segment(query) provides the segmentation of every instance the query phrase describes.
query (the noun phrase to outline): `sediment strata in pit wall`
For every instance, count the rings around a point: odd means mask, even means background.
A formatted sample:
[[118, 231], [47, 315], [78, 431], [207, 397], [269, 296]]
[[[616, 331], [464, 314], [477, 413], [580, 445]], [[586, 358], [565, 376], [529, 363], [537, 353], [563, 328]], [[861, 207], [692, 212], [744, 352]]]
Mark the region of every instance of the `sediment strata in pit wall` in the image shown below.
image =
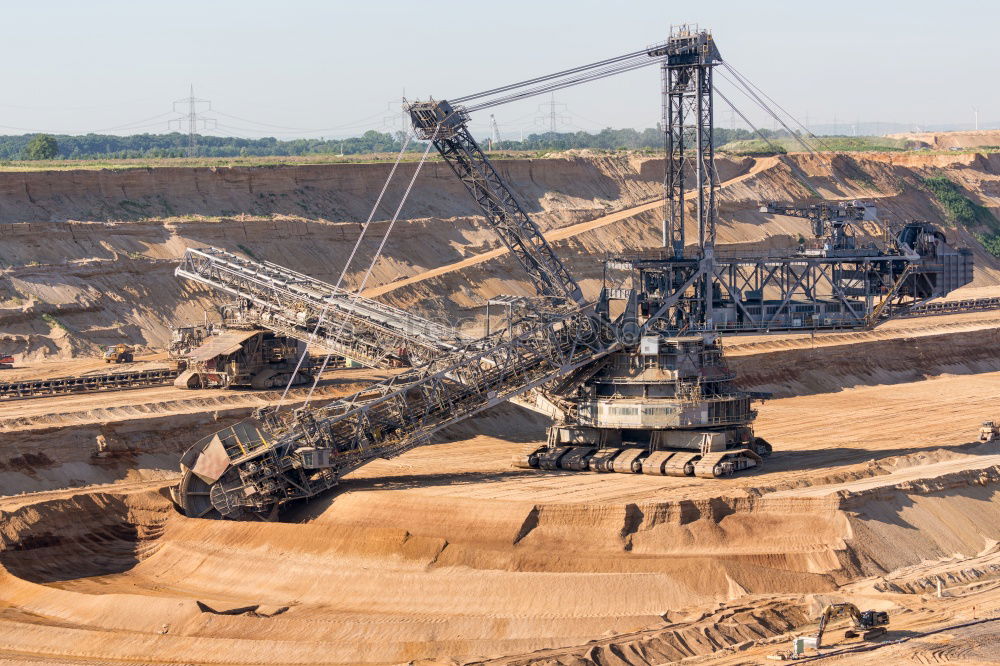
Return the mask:
[[[5, 494], [79, 486], [123, 480], [166, 478], [175, 475], [177, 457], [187, 446], [206, 435], [250, 415], [254, 407], [266, 403], [266, 395], [253, 398], [253, 406], [234, 406], [248, 398], [222, 392], [193, 400], [178, 390], [174, 399], [147, 404], [59, 413], [60, 399], [46, 399], [54, 408], [50, 415], [0, 419], [0, 486]], [[891, 339], [863, 339], [855, 343], [806, 349], [779, 349], [729, 356], [729, 363], [735, 368], [744, 389], [774, 392], [776, 398], [836, 391], [853, 386], [910, 382], [945, 373], [968, 374], [1000, 370], [996, 350], [1000, 344], [1000, 328], [984, 329]], [[468, 423], [455, 426], [442, 434], [443, 439], [465, 438], [495, 431], [502, 438], [503, 427], [486, 422], [490, 419], [515, 419], [542, 440], [547, 420], [508, 404]], [[103, 459], [94, 458], [97, 436], [103, 436], [114, 453]], [[321, 389], [321, 396], [327, 392], [347, 389]]]
[[[337, 164], [305, 166], [211, 168], [170, 168], [0, 173], [0, 259], [10, 283], [0, 293], [0, 351], [37, 357], [92, 353], [95, 345], [127, 341], [162, 347], [173, 322], [201, 319], [203, 309], [214, 303], [209, 291], [176, 282], [169, 272], [186, 247], [209, 244], [252, 254], [326, 280], [335, 280], [347, 251], [351, 247], [388, 170], [388, 164]], [[746, 158], [719, 159], [720, 244], [763, 243], [787, 245], [808, 231], [808, 221], [759, 214], [755, 209], [760, 199], [875, 198], [892, 219], [942, 219], [942, 211], [919, 185], [921, 177], [942, 170], [987, 208], [999, 209], [1000, 156], [858, 155], [793, 155], [761, 160]], [[557, 229], [654, 200], [661, 194], [662, 161], [654, 157], [585, 155], [531, 160], [499, 160], [499, 168], [543, 230]], [[428, 164], [369, 284], [387, 284], [500, 246], [495, 235], [486, 229], [475, 205], [443, 164]], [[388, 302], [429, 314], [460, 318], [498, 292], [531, 293], [531, 287], [507, 256], [463, 271], [387, 293]], [[653, 247], [659, 243], [659, 212], [649, 212], [558, 242], [559, 251], [591, 297], [599, 287], [600, 267], [593, 257], [621, 249]], [[996, 283], [996, 260], [980, 250], [970, 235], [948, 230], [976, 250], [977, 284]], [[379, 221], [359, 256], [358, 269], [348, 273], [348, 283], [356, 284], [386, 225]], [[413, 165], [401, 166], [400, 184]], [[59, 326], [40, 318], [42, 314], [57, 318]]]
[[1000, 357], [996, 354], [1000, 345], [1000, 327], [988, 326], [977, 330], [884, 339], [859, 339], [855, 342], [796, 349], [773, 349], [752, 353], [727, 356], [727, 361], [737, 373], [740, 386], [746, 390], [771, 391], [778, 398], [836, 391], [853, 386], [912, 382], [942, 374], [970, 374], [1000, 370]]
[[[0, 496], [116, 482], [172, 478], [176, 476], [179, 456], [199, 439], [250, 416], [255, 408], [278, 402], [281, 392], [233, 393], [222, 391], [205, 391], [198, 398], [190, 398], [184, 390], [167, 388], [162, 391], [174, 397], [153, 402], [100, 407], [100, 395], [93, 395], [86, 411], [75, 411], [58, 397], [33, 399], [32, 406], [41, 401], [52, 406], [52, 412], [45, 415], [0, 419]], [[321, 386], [316, 390], [314, 405], [321, 405], [331, 398], [352, 390], [357, 385], [349, 381], [345, 386]], [[302, 404], [302, 390], [293, 390], [286, 408], [294, 408]], [[97, 456], [98, 437], [108, 449], [102, 456]], [[113, 394], [117, 396], [141, 395], [143, 391]]]

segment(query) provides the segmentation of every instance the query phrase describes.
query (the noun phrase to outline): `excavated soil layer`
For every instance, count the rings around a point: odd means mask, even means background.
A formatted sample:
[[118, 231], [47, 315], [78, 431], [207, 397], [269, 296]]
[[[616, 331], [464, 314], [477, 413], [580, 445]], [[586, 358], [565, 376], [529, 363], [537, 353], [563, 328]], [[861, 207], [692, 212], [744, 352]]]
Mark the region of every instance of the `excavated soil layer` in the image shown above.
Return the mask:
[[[162, 494], [149, 488], [76, 494], [30, 503], [0, 503], [4, 528], [0, 540], [0, 602], [12, 608], [0, 617], [0, 654], [100, 656], [108, 659], [211, 663], [309, 663], [398, 662], [427, 657], [478, 658], [578, 645], [610, 631], [617, 637], [584, 650], [596, 664], [602, 652], [644, 655], [645, 663], [709, 653], [726, 646], [786, 632], [806, 623], [813, 610], [803, 595], [836, 594], [839, 584], [962, 552], [975, 555], [1000, 535], [1000, 455], [994, 445], [923, 466], [917, 459], [899, 459], [879, 473], [827, 487], [805, 486], [759, 496], [689, 499], [661, 490], [634, 502], [587, 502], [568, 476], [558, 474], [565, 497], [532, 502], [528, 495], [485, 501], [464, 497], [460, 487], [439, 495], [430, 487], [354, 490], [297, 517], [296, 523], [243, 523], [187, 519], [174, 512]], [[645, 478], [624, 477], [638, 489]], [[722, 605], [706, 615], [695, 609]]]
[[[93, 484], [173, 478], [179, 453], [196, 440], [250, 415], [254, 408], [270, 403], [279, 394], [241, 391], [182, 391], [169, 386], [126, 392], [0, 403], [0, 486], [5, 494], [84, 486]], [[879, 337], [870, 333], [825, 335], [812, 339], [772, 339], [762, 343], [736, 344], [728, 357], [744, 389], [773, 392], [775, 398], [827, 393], [853, 387], [910, 382], [941, 375], [969, 375], [1000, 371], [1000, 362], [995, 351], [1000, 343], [1000, 314], [977, 313], [970, 321], [971, 315], [902, 322], [897, 334], [905, 337]], [[481, 418], [449, 428], [441, 435], [443, 440], [467, 439], [483, 433], [514, 441], [533, 442], [543, 440], [547, 419], [513, 406], [504, 406]], [[320, 400], [343, 395], [385, 375], [378, 370], [337, 370], [318, 391]], [[110, 450], [102, 457], [95, 457], [99, 437]], [[294, 407], [304, 391], [298, 388], [291, 393]], [[517, 420], [519, 436], [512, 434], [509, 422]]]
[[[234, 523], [189, 519], [175, 513], [156, 480], [88, 490], [53, 491], [0, 499], [0, 654], [13, 658], [104, 658], [127, 662], [206, 663], [396, 663], [420, 659], [495, 660], [513, 663], [656, 663], [688, 657], [721, 655], [805, 628], [825, 599], [856, 598], [895, 609], [937, 571], [960, 572], [953, 585], [987, 585], [1000, 558], [992, 549], [1000, 537], [1000, 451], [996, 444], [970, 444], [954, 435], [961, 427], [974, 434], [977, 415], [992, 405], [1000, 372], [977, 372], [772, 400], [763, 408], [761, 425], [778, 449], [763, 471], [708, 484], [698, 479], [528, 471], [509, 468], [510, 455], [541, 438], [544, 424], [508, 406], [450, 430], [445, 441], [363, 468], [346, 479], [340, 491], [295, 509], [280, 523]], [[801, 423], [804, 412], [824, 423], [852, 423], [840, 431]], [[853, 447], [862, 431], [879, 434]], [[883, 358], [884, 341], [877, 341], [872, 354]], [[871, 579], [871, 586], [851, 591], [852, 584]]]
[[[249, 416], [256, 408], [277, 404], [281, 391], [266, 392], [205, 390], [186, 391], [169, 386], [104, 394], [87, 394], [0, 403], [0, 496], [26, 492], [111, 483], [173, 478], [177, 472], [177, 461], [185, 449], [199, 439]], [[368, 383], [385, 377], [385, 372], [369, 370], [340, 370], [316, 389], [313, 404], [319, 406], [334, 398], [356, 391]], [[302, 405], [307, 388], [297, 388], [290, 391], [284, 407], [290, 409]], [[98, 441], [105, 450], [99, 454]]]
[[[286, 266], [324, 280], [335, 281], [386, 176], [388, 164], [347, 164], [258, 168], [176, 168], [0, 173], [0, 275], [0, 352], [32, 360], [97, 354], [97, 345], [128, 342], [155, 348], [167, 344], [170, 326], [179, 321], [199, 321], [215, 301], [208, 289], [174, 279], [171, 274], [185, 248], [213, 245]], [[969, 155], [871, 154], [719, 159], [719, 243], [729, 247], [792, 246], [810, 233], [808, 220], [757, 213], [759, 200], [871, 199], [878, 203], [886, 220], [927, 219], [947, 226], [944, 211], [921, 184], [926, 176], [943, 174], [957, 182], [974, 201], [1000, 214], [1000, 155]], [[534, 294], [522, 272], [485, 224], [476, 206], [444, 164], [432, 163], [424, 170], [367, 284], [388, 302], [454, 323], [481, 326], [485, 300], [501, 293]], [[528, 212], [550, 238], [589, 298], [597, 295], [603, 270], [595, 256], [660, 245], [662, 160], [656, 157], [578, 155], [529, 160], [499, 160], [497, 166]], [[394, 203], [379, 212], [346, 279], [356, 287], [381, 239]], [[977, 286], [996, 285], [999, 265], [967, 231], [946, 228], [950, 240], [968, 244], [975, 252]], [[396, 202], [413, 164], [404, 164], [385, 201]]]
[[[167, 388], [0, 406], [0, 659], [20, 663], [396, 663], [416, 661], [578, 664], [661, 663], [685, 658], [743, 664], [807, 628], [825, 602], [844, 599], [892, 611], [896, 636], [961, 619], [971, 606], [1000, 607], [1000, 496], [1000, 448], [971, 442], [984, 418], [995, 417], [997, 318], [980, 314], [842, 336], [726, 341], [745, 387], [776, 393], [760, 410], [758, 429], [777, 450], [762, 469], [721, 480], [520, 470], [510, 467], [511, 455], [543, 441], [545, 421], [509, 405], [448, 430], [438, 443], [369, 464], [346, 478], [338, 491], [288, 512], [279, 523], [241, 523], [188, 519], [175, 512], [164, 492], [180, 449], [274, 398], [238, 392], [169, 393]], [[269, 259], [324, 279], [336, 279], [337, 257], [352, 244], [387, 168], [382, 164], [262, 169], [162, 169], [116, 172], [0, 174], [0, 230], [7, 291], [0, 295], [0, 350], [38, 359], [92, 352], [93, 344], [128, 340], [160, 346], [172, 321], [201, 318], [208, 291], [174, 283], [169, 274], [185, 246], [211, 244]], [[996, 156], [952, 155], [791, 156], [720, 161], [720, 243], [786, 245], [808, 231], [807, 222], [755, 213], [760, 199], [875, 198], [895, 218], [938, 218], [942, 212], [918, 185], [923, 176], [944, 172], [986, 207], [999, 210], [1000, 163]], [[486, 296], [531, 291], [444, 165], [431, 165], [375, 273], [380, 299], [448, 319], [479, 316]], [[583, 156], [503, 163], [499, 166], [591, 297], [601, 276], [595, 254], [657, 244], [662, 162], [651, 158]], [[969, 627], [970, 648], [933, 650], [925, 640], [915, 650], [925, 655], [986, 654], [991, 643]], [[996, 285], [997, 263], [977, 248], [977, 286]], [[939, 601], [927, 596], [929, 581], [947, 579], [951, 596]], [[323, 397], [333, 397], [365, 379], [359, 371]], [[111, 444], [111, 456], [93, 458], [98, 434]]]
[[977, 330], [884, 339], [847, 341], [843, 344], [832, 344], [825, 339], [822, 346], [798, 349], [764, 351], [730, 355], [727, 361], [737, 373], [739, 383], [744, 389], [772, 392], [775, 397], [788, 397], [831, 392], [854, 386], [904, 383], [944, 374], [976, 374], [1000, 370], [1000, 331], [998, 319]]

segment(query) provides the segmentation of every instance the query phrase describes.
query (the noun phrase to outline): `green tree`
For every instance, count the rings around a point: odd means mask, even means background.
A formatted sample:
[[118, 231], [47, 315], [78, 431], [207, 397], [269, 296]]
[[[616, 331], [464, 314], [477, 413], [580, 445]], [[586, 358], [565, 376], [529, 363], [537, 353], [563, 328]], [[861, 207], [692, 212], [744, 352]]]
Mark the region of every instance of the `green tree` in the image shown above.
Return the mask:
[[54, 158], [58, 152], [58, 145], [56, 139], [50, 135], [44, 134], [35, 134], [29, 141], [25, 149], [25, 158], [31, 160], [44, 160]]

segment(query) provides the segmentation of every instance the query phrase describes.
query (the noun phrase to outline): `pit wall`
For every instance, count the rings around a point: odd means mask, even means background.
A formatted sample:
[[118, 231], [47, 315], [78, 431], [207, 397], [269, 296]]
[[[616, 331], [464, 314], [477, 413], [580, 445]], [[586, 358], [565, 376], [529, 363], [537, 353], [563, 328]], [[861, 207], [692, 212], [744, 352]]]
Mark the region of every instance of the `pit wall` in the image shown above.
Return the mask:
[[[490, 663], [520, 664], [663, 663], [802, 629], [814, 621], [819, 603], [838, 597], [838, 585], [939, 558], [976, 555], [1000, 538], [1000, 517], [995, 510], [1000, 469], [992, 468], [923, 481], [818, 497], [732, 498], [685, 502], [647, 502], [608, 506], [496, 502], [467, 504], [408, 493], [349, 493], [336, 500], [336, 509], [302, 524], [189, 520], [173, 511], [163, 493], [152, 490], [65, 494], [58, 498], [0, 504], [0, 602], [6, 609], [0, 632], [5, 648], [42, 655], [61, 654], [143, 663], [151, 659], [173, 663], [197, 654], [204, 663], [230, 663], [233, 655], [253, 654], [258, 663], [395, 663], [433, 657], [461, 660], [522, 653]], [[214, 615], [197, 602], [232, 608], [253, 604], [262, 614]]]
[[[207, 290], [174, 279], [171, 272], [185, 248], [212, 245], [291, 267], [324, 280], [335, 281], [390, 167], [385, 164], [339, 164], [307, 166], [96, 170], [0, 173], [0, 296], [0, 352], [31, 358], [96, 354], [98, 345], [128, 341], [156, 349], [166, 344], [171, 324], [200, 320], [218, 299]], [[942, 172], [960, 184], [981, 204], [1000, 212], [1000, 157], [993, 155], [822, 155], [719, 159], [720, 244], [790, 245], [808, 231], [808, 221], [756, 213], [758, 201], [877, 198], [888, 219], [942, 219], [942, 212], [920, 187], [920, 178]], [[662, 159], [641, 156], [580, 154], [535, 160], [497, 160], [499, 170], [541, 229], [554, 230], [654, 200], [662, 194]], [[425, 167], [368, 285], [384, 284], [500, 247], [468, 195], [444, 164], [432, 162]], [[479, 314], [484, 300], [500, 293], [531, 294], [532, 288], [508, 256], [393, 291], [382, 297], [392, 304], [452, 321]], [[654, 210], [555, 243], [559, 252], [590, 297], [597, 293], [601, 271], [595, 258], [611, 252], [659, 245], [661, 213]], [[380, 241], [391, 206], [379, 211], [347, 281], [356, 285]], [[976, 249], [977, 285], [996, 284], [999, 274], [995, 260], [982, 252], [967, 233], [949, 232]], [[386, 201], [396, 201], [414, 165], [403, 163]]]
[[[213, 396], [188, 397], [186, 391], [177, 388], [175, 400], [62, 413], [58, 412], [59, 398], [39, 398], [51, 402], [54, 409], [51, 415], [0, 420], [0, 497], [26, 493], [113, 483], [175, 479], [178, 474], [178, 460], [183, 452], [200, 439], [251, 416], [256, 408], [277, 403], [281, 392], [261, 392], [249, 396], [220, 390]], [[331, 397], [343, 395], [345, 388], [334, 385], [317, 388], [313, 405], [322, 407]], [[299, 395], [284, 403], [290, 408], [300, 407], [304, 401]], [[103, 440], [107, 452], [98, 455], [98, 438]]]
[[[135, 408], [125, 407], [69, 415], [8, 419], [0, 424], [0, 495], [83, 486], [93, 484], [175, 477], [178, 456], [197, 440], [250, 415], [262, 399], [249, 406], [232, 406], [239, 397], [220, 390], [215, 397], [190, 400], [178, 389], [176, 401]], [[727, 362], [738, 372], [738, 384], [745, 390], [773, 392], [775, 398], [837, 391], [854, 386], [912, 382], [942, 374], [967, 374], [1000, 371], [1000, 359], [995, 352], [1000, 345], [1000, 328], [984, 328], [979, 330], [892, 339], [863, 339], [845, 344], [807, 349], [765, 349], [758, 352], [728, 355]], [[475, 418], [441, 432], [440, 441], [464, 439], [483, 434], [526, 443], [543, 441], [548, 419], [512, 405], [501, 405]], [[98, 436], [104, 437], [113, 452], [105, 458], [95, 458]]]
[[745, 390], [772, 392], [775, 398], [779, 398], [831, 392], [854, 386], [913, 382], [943, 374], [973, 374], [1000, 370], [1000, 328], [993, 327], [971, 331], [876, 340], [862, 340], [846, 344], [787, 350], [773, 349], [749, 354], [727, 355], [727, 362], [737, 373], [737, 384]]
[[[174, 512], [161, 490], [84, 493], [0, 508], [0, 564], [17, 577], [39, 583], [132, 570], [139, 578], [165, 571], [189, 588], [220, 597], [252, 591], [260, 602], [282, 604], [282, 595], [293, 594], [300, 603], [324, 603], [330, 588], [295, 578], [273, 579], [274, 562], [290, 571], [325, 554], [342, 562], [341, 574], [330, 573], [345, 599], [361, 595], [370, 583], [352, 574], [385, 560], [387, 571], [407, 576], [440, 571], [488, 585], [467, 572], [488, 572], [491, 579], [505, 572], [523, 574], [517, 587], [556, 573], [567, 578], [552, 580], [551, 591], [586, 580], [598, 595], [606, 584], [631, 585], [632, 594], [614, 602], [624, 612], [641, 615], [654, 602], [664, 609], [736, 599], [745, 594], [826, 594], [849, 582], [960, 553], [971, 557], [1000, 540], [1000, 515], [994, 509], [1000, 497], [1000, 466], [994, 465], [913, 481], [872, 483], [870, 488], [809, 496], [722, 497], [698, 500], [604, 504], [488, 502], [396, 492], [347, 492], [307, 522], [266, 524], [188, 519]], [[448, 591], [421, 601], [429, 613], [446, 612]], [[524, 602], [540, 613], [557, 600], [543, 597]], [[487, 596], [472, 604], [488, 615], [495, 600]], [[242, 562], [238, 573], [230, 568], [233, 561]]]
[[[246, 407], [151, 418], [141, 418], [0, 433], [0, 496], [118, 482], [132, 482], [176, 478], [180, 455], [198, 439], [249, 416], [253, 408]], [[98, 458], [97, 437], [103, 437], [109, 447], [108, 454]]]

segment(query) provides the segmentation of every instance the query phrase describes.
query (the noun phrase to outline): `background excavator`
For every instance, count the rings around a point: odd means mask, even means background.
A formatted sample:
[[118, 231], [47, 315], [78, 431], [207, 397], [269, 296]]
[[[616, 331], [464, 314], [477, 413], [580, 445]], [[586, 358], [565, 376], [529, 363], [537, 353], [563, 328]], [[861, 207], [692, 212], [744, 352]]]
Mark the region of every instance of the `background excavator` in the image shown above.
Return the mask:
[[818, 650], [822, 648], [822, 639], [830, 623], [845, 617], [850, 618], [851, 628], [845, 631], [844, 637], [848, 639], [859, 637], [863, 640], [870, 640], [886, 634], [889, 621], [888, 612], [872, 610], [860, 611], [856, 605], [848, 602], [827, 605], [820, 616], [817, 632], [813, 635], [798, 636], [793, 641], [792, 651], [788, 653], [779, 653], [769, 657], [775, 660], [794, 659], [806, 656], [808, 650]]

